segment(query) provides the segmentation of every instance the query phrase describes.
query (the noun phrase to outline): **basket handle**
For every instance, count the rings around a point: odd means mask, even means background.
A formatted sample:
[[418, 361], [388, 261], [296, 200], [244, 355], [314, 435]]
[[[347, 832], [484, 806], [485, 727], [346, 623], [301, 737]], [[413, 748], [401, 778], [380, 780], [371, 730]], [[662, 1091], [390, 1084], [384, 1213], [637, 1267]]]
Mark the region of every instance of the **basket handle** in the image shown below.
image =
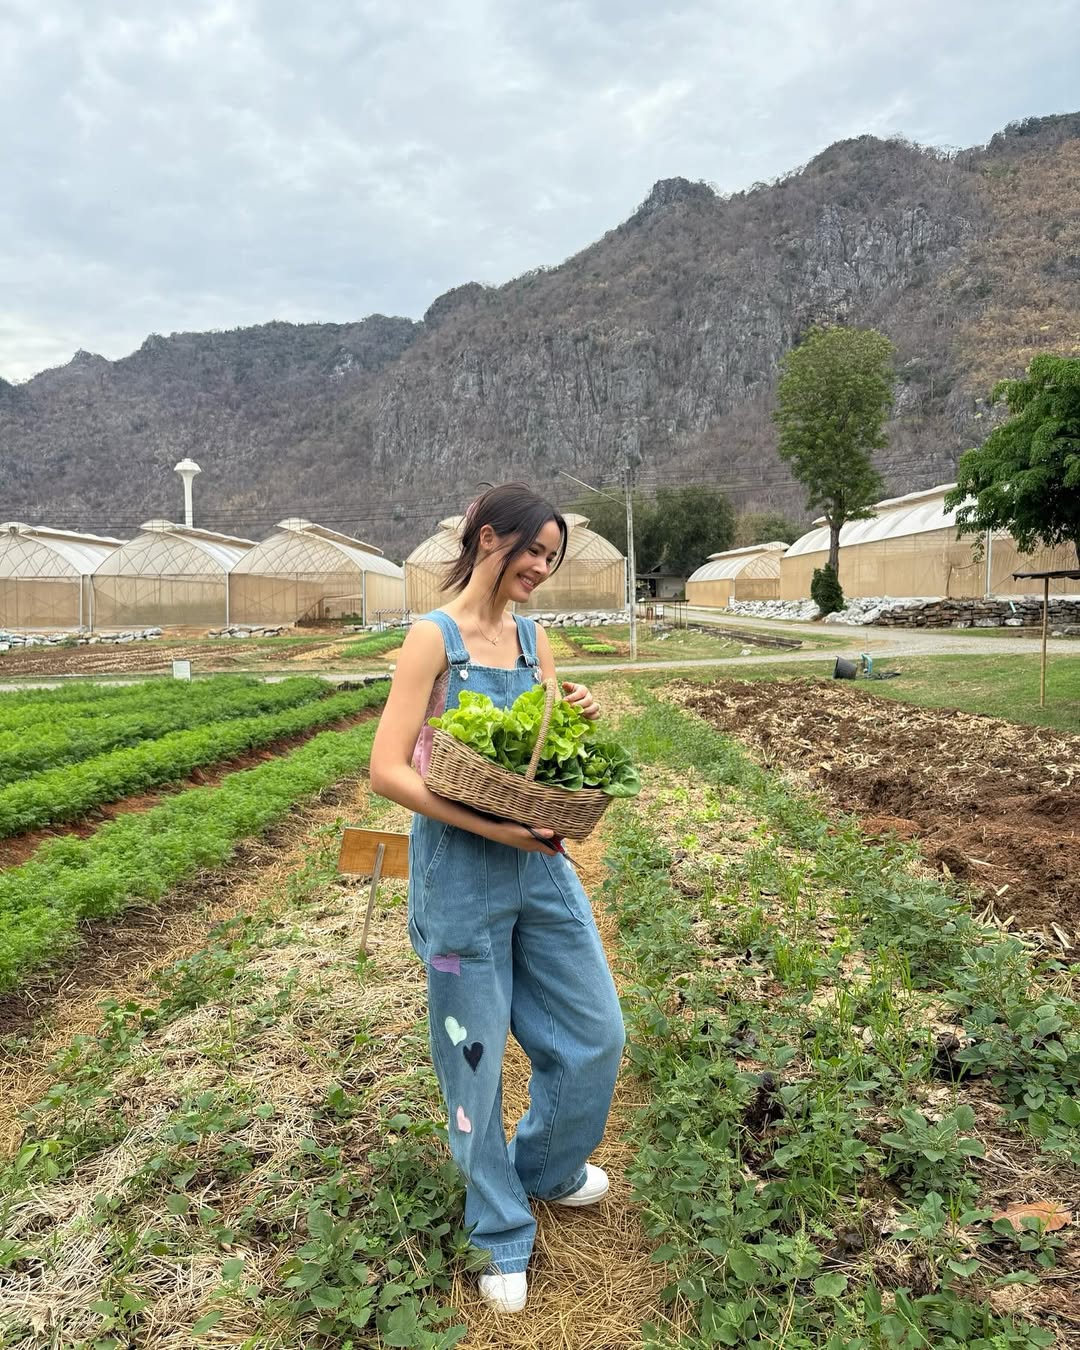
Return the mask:
[[559, 687], [556, 679], [546, 679], [544, 685], [546, 698], [544, 711], [525, 777], [527, 781], [534, 781], [539, 761], [547, 737], [555, 706], [559, 696]]

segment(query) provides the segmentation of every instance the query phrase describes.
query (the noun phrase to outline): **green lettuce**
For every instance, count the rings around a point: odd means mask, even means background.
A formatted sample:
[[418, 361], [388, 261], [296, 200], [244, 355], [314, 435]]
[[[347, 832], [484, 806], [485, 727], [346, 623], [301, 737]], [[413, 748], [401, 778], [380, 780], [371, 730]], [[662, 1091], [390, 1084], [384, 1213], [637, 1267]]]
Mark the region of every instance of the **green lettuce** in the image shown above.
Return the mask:
[[[599, 790], [615, 797], [632, 797], [640, 791], [640, 778], [627, 750], [563, 699], [556, 702], [535, 781], [575, 791], [585, 788]], [[515, 773], [525, 774], [540, 729], [545, 703], [545, 690], [540, 685], [521, 695], [510, 708], [498, 708], [487, 695], [463, 690], [458, 707], [428, 721], [432, 727], [442, 730], [486, 758]]]

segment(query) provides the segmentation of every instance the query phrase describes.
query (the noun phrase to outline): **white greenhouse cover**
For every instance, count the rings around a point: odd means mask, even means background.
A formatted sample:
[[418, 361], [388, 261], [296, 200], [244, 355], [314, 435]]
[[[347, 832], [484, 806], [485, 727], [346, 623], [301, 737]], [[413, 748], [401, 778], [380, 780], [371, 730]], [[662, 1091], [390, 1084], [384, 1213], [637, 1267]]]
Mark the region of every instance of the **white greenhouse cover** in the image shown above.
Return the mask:
[[[309, 543], [314, 551], [327, 546], [342, 556], [359, 570], [383, 575], [401, 580], [404, 576], [403, 569], [384, 557], [378, 548], [302, 518], [294, 517], [280, 521], [274, 529], [278, 532], [291, 534]], [[239, 573], [262, 573], [260, 546], [256, 546], [256, 550], [234, 569]], [[298, 560], [292, 559], [289, 570], [304, 571]], [[261, 544], [267, 545], [275, 536], [271, 536]]]
[[[121, 547], [124, 541], [118, 539], [30, 525], [13, 521], [0, 523], [0, 578], [24, 575], [19, 563], [25, 556], [25, 550], [4, 550], [5, 537], [17, 536], [26, 543], [39, 546], [55, 556], [57, 563], [54, 576], [90, 576], [103, 561]], [[34, 571], [34, 576], [46, 576], [38, 566]]]
[[[178, 524], [164, 519], [152, 519], [140, 525], [140, 534], [126, 544], [110, 565], [101, 569], [102, 574], [129, 575], [168, 575], [171, 569], [167, 541], [190, 546], [203, 555], [211, 565], [206, 571], [228, 573], [239, 559], [256, 544], [252, 541]], [[159, 559], [160, 565], [147, 569], [147, 535], [161, 536], [163, 552]], [[131, 565], [131, 557], [137, 557], [135, 565]]]
[[[946, 484], [938, 487], [879, 502], [873, 507], [875, 515], [867, 519], [847, 522], [840, 531], [840, 546], [845, 547], [953, 528], [956, 524], [956, 510], [946, 510], [943, 498], [956, 484]], [[828, 551], [830, 529], [825, 525], [802, 536], [787, 551], [787, 557]]]
[[775, 575], [779, 577], [779, 558], [789, 547], [781, 541], [772, 541], [767, 543], [750, 546], [710, 555], [708, 561], [700, 567], [687, 578], [687, 583], [732, 579], [740, 576], [747, 567], [758, 560], [775, 557]]

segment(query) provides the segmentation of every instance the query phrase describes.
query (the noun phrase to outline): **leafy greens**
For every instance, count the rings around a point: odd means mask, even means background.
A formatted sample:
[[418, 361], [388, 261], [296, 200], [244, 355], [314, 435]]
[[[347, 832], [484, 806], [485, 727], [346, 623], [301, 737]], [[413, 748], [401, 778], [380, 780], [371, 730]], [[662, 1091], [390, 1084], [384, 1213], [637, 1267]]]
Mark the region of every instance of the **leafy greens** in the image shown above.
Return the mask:
[[[536, 782], [572, 790], [595, 789], [614, 797], [632, 797], [640, 791], [640, 777], [626, 748], [600, 730], [564, 699], [555, 704], [548, 734], [538, 763]], [[476, 752], [504, 768], [523, 775], [527, 769], [543, 717], [546, 696], [543, 687], [539, 686], [519, 696], [510, 708], [498, 708], [488, 696], [470, 691], [460, 693], [458, 707], [428, 721], [432, 727], [446, 732]]]

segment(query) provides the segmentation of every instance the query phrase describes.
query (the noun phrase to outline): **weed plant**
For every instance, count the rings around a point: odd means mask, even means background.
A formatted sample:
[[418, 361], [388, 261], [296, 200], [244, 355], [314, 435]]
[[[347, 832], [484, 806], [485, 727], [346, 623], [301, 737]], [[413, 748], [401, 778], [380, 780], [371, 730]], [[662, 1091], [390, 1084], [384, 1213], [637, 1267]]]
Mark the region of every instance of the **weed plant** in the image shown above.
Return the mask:
[[[609, 896], [635, 983], [625, 999], [632, 1065], [649, 1086], [652, 1101], [641, 1113], [632, 1180], [658, 1259], [671, 1265], [667, 1297], [693, 1305], [695, 1329], [681, 1344], [860, 1350], [900, 1347], [993, 1350], [1051, 1345], [1054, 1333], [995, 1313], [985, 1299], [993, 1284], [1033, 1279], [1055, 1252], [1040, 1233], [1030, 1251], [1003, 1252], [1007, 1239], [976, 1206], [983, 1149], [963, 1087], [972, 1068], [1014, 1103], [1014, 1121], [1045, 1147], [1069, 1152], [1077, 1141], [1064, 1100], [1079, 1064], [1076, 1004], [1048, 990], [1028, 954], [972, 920], [964, 899], [914, 871], [911, 847], [868, 847], [852, 822], [832, 822], [814, 801], [794, 793], [708, 726], [641, 692], [647, 710], [619, 727], [625, 742], [671, 786], [665, 798], [672, 823], [663, 831], [619, 803], [614, 810]], [[926, 1007], [947, 992], [970, 1034], [952, 1085], [941, 1088], [939, 1051]], [[736, 857], [710, 856], [701, 839], [724, 838], [724, 821], [759, 820]], [[896, 1278], [894, 1253], [907, 1251], [900, 1267], [924, 1272], [916, 1286]], [[679, 783], [696, 771], [707, 786], [695, 794]], [[669, 1345], [656, 1327], [646, 1327], [646, 1345]], [[1053, 1062], [1065, 1087], [1059, 1094], [1048, 1079]]]

